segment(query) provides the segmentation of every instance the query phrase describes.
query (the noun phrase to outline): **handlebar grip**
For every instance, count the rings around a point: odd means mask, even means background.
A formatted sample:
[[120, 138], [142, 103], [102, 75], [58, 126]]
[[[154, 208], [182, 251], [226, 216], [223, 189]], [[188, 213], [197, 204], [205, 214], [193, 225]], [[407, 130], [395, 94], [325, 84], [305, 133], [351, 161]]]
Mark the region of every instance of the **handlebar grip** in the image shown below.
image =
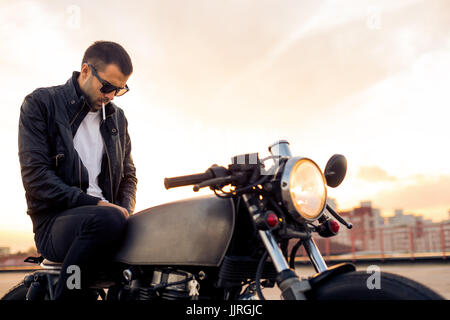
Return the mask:
[[165, 178], [164, 181], [165, 188], [168, 189], [177, 187], [190, 185], [197, 184], [209, 179], [214, 178], [214, 176], [212, 172], [204, 172], [206, 173], [188, 175], [169, 178]]

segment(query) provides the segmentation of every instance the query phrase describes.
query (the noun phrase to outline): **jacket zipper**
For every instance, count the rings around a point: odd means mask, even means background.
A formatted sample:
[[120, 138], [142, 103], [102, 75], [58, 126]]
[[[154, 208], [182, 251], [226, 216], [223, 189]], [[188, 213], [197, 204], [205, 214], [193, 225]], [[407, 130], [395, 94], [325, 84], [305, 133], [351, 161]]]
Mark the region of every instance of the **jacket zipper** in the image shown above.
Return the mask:
[[82, 177], [81, 172], [81, 161], [80, 157], [78, 157], [79, 167], [79, 176], [80, 190], [82, 190], [82, 185], [81, 181]]
[[58, 167], [58, 158], [63, 158], [64, 156], [64, 154], [62, 153], [58, 154], [55, 156], [56, 167]]
[[77, 113], [74, 117], [70, 123], [70, 126], [72, 126], [72, 125], [78, 116], [84, 108], [85, 104], [85, 102], [83, 99], [83, 104], [79, 111]]
[[[120, 162], [121, 164], [121, 179], [125, 178], [124, 177], [124, 173], [123, 160], [122, 158]], [[119, 134], [119, 139], [118, 139], [119, 141], [120, 153], [122, 157], [122, 154], [125, 154], [125, 152], [123, 152], [121, 143], [120, 139], [120, 135]], [[122, 131], [125, 132], [125, 131], [126, 130]], [[126, 146], [123, 147], [126, 148]], [[116, 119], [117, 121], [117, 116]], [[126, 141], [125, 142], [126, 144]]]
[[[79, 171], [79, 180], [80, 190], [82, 190], [82, 182], [81, 165], [81, 161], [80, 157], [78, 157]], [[81, 108], [80, 109], [71, 121], [70, 123], [70, 127], [72, 126], [74, 122], [77, 118], [81, 112], [84, 108], [85, 104], [85, 100], [83, 100], [83, 103]], [[57, 158], [56, 161], [57, 163]]]

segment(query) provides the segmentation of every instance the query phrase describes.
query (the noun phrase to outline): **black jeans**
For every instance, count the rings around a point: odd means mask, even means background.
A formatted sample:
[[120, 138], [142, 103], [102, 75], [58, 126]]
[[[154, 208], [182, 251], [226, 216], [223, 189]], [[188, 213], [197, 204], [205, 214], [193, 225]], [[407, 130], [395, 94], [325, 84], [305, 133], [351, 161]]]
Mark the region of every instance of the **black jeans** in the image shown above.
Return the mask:
[[[38, 251], [47, 259], [63, 263], [55, 293], [57, 299], [79, 299], [87, 292], [89, 282], [92, 280], [92, 276], [111, 261], [123, 238], [126, 224], [126, 219], [122, 212], [114, 208], [105, 206], [82, 206], [64, 211], [54, 216], [41, 226], [35, 233], [35, 240]], [[74, 267], [66, 269], [71, 266], [79, 267], [81, 284], [81, 290], [70, 288], [67, 284], [69, 277], [74, 274]]]

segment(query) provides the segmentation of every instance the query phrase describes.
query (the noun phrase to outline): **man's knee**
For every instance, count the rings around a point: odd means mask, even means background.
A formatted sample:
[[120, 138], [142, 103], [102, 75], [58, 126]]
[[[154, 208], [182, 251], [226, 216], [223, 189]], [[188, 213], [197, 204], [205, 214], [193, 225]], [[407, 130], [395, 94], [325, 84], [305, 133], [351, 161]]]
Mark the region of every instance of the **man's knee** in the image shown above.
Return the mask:
[[92, 218], [98, 230], [98, 237], [113, 238], [110, 240], [120, 237], [123, 233], [125, 229], [126, 223], [126, 219], [122, 212], [116, 208], [104, 206], [99, 206], [96, 210], [96, 214]]

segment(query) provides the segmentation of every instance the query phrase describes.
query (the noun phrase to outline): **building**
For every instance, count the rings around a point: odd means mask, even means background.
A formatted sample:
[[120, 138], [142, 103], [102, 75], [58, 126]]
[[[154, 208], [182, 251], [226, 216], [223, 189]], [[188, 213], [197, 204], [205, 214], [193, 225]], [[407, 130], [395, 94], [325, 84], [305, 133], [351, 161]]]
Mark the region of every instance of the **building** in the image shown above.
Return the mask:
[[381, 217], [380, 210], [372, 207], [371, 201], [362, 201], [360, 206], [348, 211], [342, 211], [339, 213], [345, 220], [353, 225], [353, 228], [347, 232], [342, 232], [342, 236], [338, 235], [334, 240], [338, 242], [349, 245], [356, 251], [373, 251], [380, 246], [376, 231], [384, 225], [384, 218]]
[[[412, 259], [416, 256], [433, 254], [450, 256], [448, 252], [450, 245], [450, 220], [435, 223], [429, 219], [424, 219], [422, 215], [404, 214], [403, 209], [397, 209], [394, 216], [386, 219], [382, 217], [378, 208], [373, 208], [371, 201], [362, 201], [359, 206], [347, 211], [337, 211], [345, 220], [354, 226], [350, 230], [342, 226], [336, 236], [328, 238], [316, 237], [315, 241], [324, 255], [342, 255], [378, 257], [384, 259], [391, 256], [400, 256]], [[330, 204], [333, 208], [335, 204]]]
[[410, 226], [414, 226], [417, 222], [419, 217], [417, 217], [411, 214], [404, 214], [403, 209], [396, 209], [393, 217], [389, 217], [388, 220], [388, 224], [392, 226], [403, 225]]

